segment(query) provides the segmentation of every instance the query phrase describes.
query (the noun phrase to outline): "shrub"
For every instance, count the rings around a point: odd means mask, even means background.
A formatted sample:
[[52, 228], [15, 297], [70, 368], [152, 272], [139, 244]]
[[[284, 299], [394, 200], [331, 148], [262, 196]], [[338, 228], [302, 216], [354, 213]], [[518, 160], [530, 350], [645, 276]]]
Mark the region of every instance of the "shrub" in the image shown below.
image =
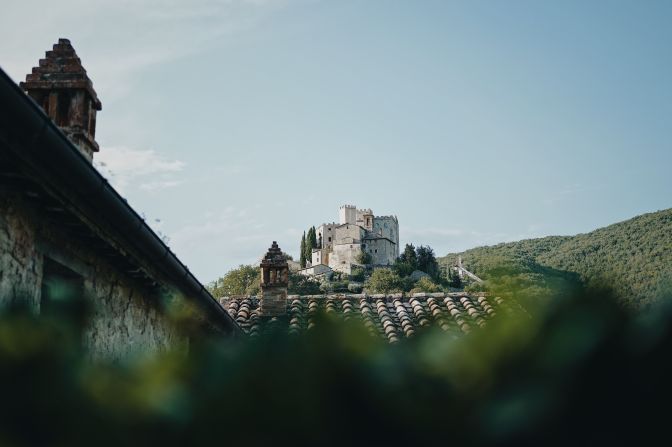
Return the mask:
[[436, 284], [428, 277], [423, 277], [415, 283], [415, 287], [410, 292], [416, 293], [420, 292], [431, 293], [439, 292], [441, 291], [440, 287]]
[[365, 269], [358, 267], [354, 267], [356, 268], [353, 268], [349, 277], [350, 280], [358, 282], [363, 282], [365, 279]]
[[354, 283], [352, 282], [348, 284], [348, 291], [352, 293], [361, 293], [363, 289], [363, 284], [359, 283]]
[[370, 277], [366, 282], [365, 286], [367, 291], [371, 293], [389, 293], [402, 291], [404, 287], [404, 283], [401, 277], [391, 269], [375, 269]]

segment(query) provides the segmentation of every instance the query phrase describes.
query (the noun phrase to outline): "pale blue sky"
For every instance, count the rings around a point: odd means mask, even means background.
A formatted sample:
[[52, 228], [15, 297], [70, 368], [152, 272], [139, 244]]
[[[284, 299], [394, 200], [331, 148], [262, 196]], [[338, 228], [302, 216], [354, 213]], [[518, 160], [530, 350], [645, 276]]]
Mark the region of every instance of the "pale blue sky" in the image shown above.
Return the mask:
[[479, 245], [546, 235], [584, 232], [642, 213], [672, 207], [672, 1], [422, 1], [286, 0], [102, 1], [68, 0], [56, 2], [12, 2], [0, 18], [0, 65], [18, 82], [59, 37], [70, 37], [103, 103], [96, 132], [102, 151], [95, 157], [132, 205], [151, 219], [155, 227], [171, 238], [170, 245], [203, 282], [210, 281], [237, 264], [255, 262], [274, 239], [289, 253], [296, 255], [301, 232], [310, 225], [337, 219], [337, 206], [347, 202], [399, 217], [402, 243], [430, 244], [439, 255]]

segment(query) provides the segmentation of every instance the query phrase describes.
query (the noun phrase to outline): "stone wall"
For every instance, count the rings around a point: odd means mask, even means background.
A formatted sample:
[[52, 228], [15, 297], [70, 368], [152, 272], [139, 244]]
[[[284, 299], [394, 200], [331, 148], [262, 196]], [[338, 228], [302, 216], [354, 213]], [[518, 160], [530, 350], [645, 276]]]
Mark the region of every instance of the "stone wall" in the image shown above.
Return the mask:
[[357, 264], [357, 257], [361, 252], [361, 244], [335, 244], [332, 252], [329, 257], [329, 265], [334, 271], [338, 271], [347, 274], [351, 274], [352, 264]]
[[398, 221], [395, 217], [391, 216], [376, 216], [374, 219], [373, 232], [381, 236], [386, 237], [393, 241], [396, 245], [396, 249], [395, 258], [399, 256], [399, 226]]
[[366, 245], [365, 251], [371, 255], [373, 265], [392, 265], [396, 258], [396, 244], [385, 238], [376, 238], [374, 239], [367, 239], [364, 241]]
[[45, 259], [49, 259], [82, 277], [84, 297], [91, 301], [92, 318], [84, 334], [83, 345], [88, 348], [92, 356], [116, 359], [125, 357], [139, 351], [158, 351], [170, 348], [186, 349], [189, 340], [176, 329], [161, 310], [158, 296], [115, 268], [93, 250], [50, 224], [50, 220], [36, 207], [31, 206], [22, 196], [0, 187], [0, 306], [6, 306], [20, 300], [28, 304], [36, 314], [40, 313], [40, 303]]

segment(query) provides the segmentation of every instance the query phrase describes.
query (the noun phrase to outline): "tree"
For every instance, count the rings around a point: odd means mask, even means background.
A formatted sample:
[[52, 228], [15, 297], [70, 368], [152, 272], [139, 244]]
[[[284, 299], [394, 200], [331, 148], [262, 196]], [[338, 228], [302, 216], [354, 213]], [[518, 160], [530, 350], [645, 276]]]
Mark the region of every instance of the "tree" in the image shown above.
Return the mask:
[[301, 239], [300, 248], [300, 259], [299, 263], [301, 268], [305, 268], [306, 266], [306, 255], [305, 257], [306, 251], [306, 237], [305, 230], [304, 232]]
[[251, 265], [241, 265], [237, 268], [231, 270], [222, 277], [211, 284], [209, 288], [211, 293], [216, 297], [243, 295], [256, 295], [259, 291], [260, 287], [259, 282], [259, 268]]
[[403, 253], [399, 257], [400, 262], [405, 263], [413, 267], [413, 270], [415, 270], [417, 266], [417, 261], [416, 250], [413, 244], [406, 244]]
[[399, 292], [403, 290], [403, 281], [401, 277], [391, 269], [375, 269], [366, 283], [366, 288], [368, 292], [377, 293], [386, 293]]
[[312, 250], [317, 247], [315, 228], [311, 227], [308, 231], [305, 238], [305, 242], [304, 255], [307, 262], [312, 262]]
[[314, 280], [314, 279], [296, 272], [289, 272], [288, 294], [305, 295], [311, 295], [320, 293], [320, 284]]
[[454, 270], [452, 266], [448, 267], [449, 282], [449, 286], [453, 288], [462, 288], [462, 281], [460, 276], [458, 272]]
[[408, 277], [411, 273], [417, 269], [417, 258], [415, 248], [412, 244], [406, 244], [405, 248], [401, 255], [395, 260], [394, 269], [397, 274], [402, 277]]
[[420, 246], [416, 249], [417, 263], [417, 269], [426, 273], [430, 275], [434, 279], [438, 278], [439, 268], [434, 252], [432, 248], [428, 246]]
[[309, 234], [309, 243], [311, 250], [314, 249], [318, 248], [317, 242], [316, 231], [315, 226], [311, 227], [308, 234]]

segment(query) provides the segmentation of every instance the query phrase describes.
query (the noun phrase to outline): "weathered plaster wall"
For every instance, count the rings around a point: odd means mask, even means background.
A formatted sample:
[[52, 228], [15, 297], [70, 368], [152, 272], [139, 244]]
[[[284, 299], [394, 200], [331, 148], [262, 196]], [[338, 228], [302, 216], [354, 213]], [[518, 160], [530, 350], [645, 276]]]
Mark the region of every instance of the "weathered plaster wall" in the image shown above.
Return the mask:
[[0, 307], [6, 307], [19, 299], [37, 312], [39, 308], [41, 276], [42, 272], [42, 258], [36, 250], [35, 241], [35, 228], [25, 222], [25, 213], [17, 208], [17, 204], [4, 194], [0, 194]]
[[169, 348], [184, 349], [188, 344], [187, 338], [178, 331], [161, 311], [158, 297], [116, 269], [94, 251], [49, 225], [49, 221], [19, 195], [0, 188], [0, 306], [6, 306], [14, 301], [21, 300], [27, 302], [36, 313], [40, 312], [43, 263], [45, 255], [83, 277], [84, 295], [91, 300], [93, 314], [89, 325], [85, 330], [83, 343], [94, 357], [122, 358], [139, 351], [157, 351]]

